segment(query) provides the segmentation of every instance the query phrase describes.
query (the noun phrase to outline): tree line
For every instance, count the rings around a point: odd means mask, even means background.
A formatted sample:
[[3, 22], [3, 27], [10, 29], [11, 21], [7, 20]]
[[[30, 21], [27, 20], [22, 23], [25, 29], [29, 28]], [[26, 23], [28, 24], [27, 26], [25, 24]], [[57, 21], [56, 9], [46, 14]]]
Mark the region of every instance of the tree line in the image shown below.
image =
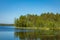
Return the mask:
[[60, 27], [60, 14], [59, 13], [55, 13], [57, 14], [50, 12], [52, 13], [47, 12], [49, 13], [43, 13], [39, 15], [35, 14], [37, 15], [33, 14], [21, 15], [20, 17], [15, 19], [15, 24], [14, 22], [15, 26], [20, 27]]
[[0, 26], [14, 26], [14, 24], [4, 24], [0, 23]]

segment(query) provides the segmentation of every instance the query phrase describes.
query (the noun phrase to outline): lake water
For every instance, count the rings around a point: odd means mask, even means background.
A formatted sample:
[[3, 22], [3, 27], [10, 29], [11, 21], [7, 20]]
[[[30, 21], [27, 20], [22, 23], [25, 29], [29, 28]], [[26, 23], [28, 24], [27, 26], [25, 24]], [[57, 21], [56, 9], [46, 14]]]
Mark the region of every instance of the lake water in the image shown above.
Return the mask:
[[16, 38], [14, 34], [15, 32], [15, 27], [13, 26], [0, 26], [0, 40], [19, 40], [19, 38], [17, 36]]
[[[34, 34], [33, 30], [24, 30], [20, 29], [22, 30], [19, 29], [19, 30], [14, 27], [16, 26], [0, 26], [0, 40], [41, 40], [38, 38], [36, 39], [31, 36], [32, 35], [30, 34]], [[33, 35], [33, 36], [34, 36], [35, 35]]]
[[[29, 30], [16, 28], [15, 26], [0, 26], [0, 40], [60, 40], [60, 35], [59, 37], [60, 33], [59, 32], [55, 32], [55, 33], [51, 30], [49, 31], [41, 30], [43, 31], [39, 30]], [[45, 34], [51, 34], [55, 35], [56, 36], [45, 36]], [[55, 34], [56, 34], [59, 33], [59, 35], [57, 37]], [[57, 31], [58, 31], [58, 30], [57, 29]], [[53, 32], [54, 33], [52, 33], [52, 32]]]

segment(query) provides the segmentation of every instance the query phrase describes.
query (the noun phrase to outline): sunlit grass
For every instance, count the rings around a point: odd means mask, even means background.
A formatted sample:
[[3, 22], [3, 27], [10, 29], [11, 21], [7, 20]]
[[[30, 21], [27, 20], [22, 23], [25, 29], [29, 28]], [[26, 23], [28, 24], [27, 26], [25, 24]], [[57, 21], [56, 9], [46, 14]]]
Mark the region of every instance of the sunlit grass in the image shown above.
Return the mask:
[[35, 29], [46, 30], [60, 30], [60, 27], [53, 28], [52, 26], [52, 28], [46, 27], [17, 27], [15, 28], [22, 29]]

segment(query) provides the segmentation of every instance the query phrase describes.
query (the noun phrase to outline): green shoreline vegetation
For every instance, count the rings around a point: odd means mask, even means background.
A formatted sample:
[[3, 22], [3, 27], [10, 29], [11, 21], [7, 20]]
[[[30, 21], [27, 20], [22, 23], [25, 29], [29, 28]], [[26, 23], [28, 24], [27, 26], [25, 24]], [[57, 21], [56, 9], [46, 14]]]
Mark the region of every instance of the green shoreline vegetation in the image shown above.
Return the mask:
[[53, 28], [60, 27], [60, 14], [58, 13], [55, 14], [51, 12], [52, 13], [47, 12], [49, 13], [43, 13], [40, 15], [36, 15], [32, 14], [22, 15], [18, 18], [15, 19], [15, 26], [20, 27], [45, 27], [51, 28], [55, 27]]
[[[22, 15], [18, 18], [15, 19], [15, 24], [13, 25], [15, 25], [17, 29], [32, 29], [43, 30], [47, 33], [46, 34], [48, 33], [49, 34], [58, 34], [60, 32], [58, 32], [60, 29], [60, 14], [59, 13], [55, 13], [57, 14], [50, 12], [52, 13], [47, 12], [49, 13], [43, 13], [40, 15], [36, 15], [32, 14]], [[49, 32], [46, 32], [47, 31]]]

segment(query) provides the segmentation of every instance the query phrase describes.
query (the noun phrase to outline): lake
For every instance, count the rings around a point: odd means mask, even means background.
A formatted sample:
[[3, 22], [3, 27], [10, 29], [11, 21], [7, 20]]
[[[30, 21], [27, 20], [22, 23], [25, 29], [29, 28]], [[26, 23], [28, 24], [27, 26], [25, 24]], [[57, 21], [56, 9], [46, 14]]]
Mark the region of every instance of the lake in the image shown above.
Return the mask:
[[0, 40], [19, 40], [19, 38], [17, 36], [16, 38], [14, 34], [15, 30], [15, 27], [13, 26], [0, 26]]
[[[39, 29], [35, 30], [31, 29], [33, 30], [28, 29], [30, 30], [16, 28], [15, 26], [0, 26], [0, 40], [60, 40], [60, 35], [59, 37], [60, 34], [59, 32], [55, 32], [55, 33], [51, 30], [47, 31], [43, 30], [37, 30]], [[57, 33], [59, 33], [59, 35], [56, 36]], [[57, 31], [58, 31], [58, 30], [57, 29]], [[53, 35], [52, 36], [52, 34], [53, 34]]]
[[[0, 26], [0, 40], [32, 40], [32, 37], [31, 34], [35, 34], [30, 32], [33, 32], [33, 30], [22, 30], [22, 29], [21, 30], [20, 29], [16, 29], [15, 26]], [[37, 40], [41, 40], [38, 37]], [[34, 37], [33, 40], [36, 40]], [[31, 35], [28, 37], [28, 35]], [[31, 34], [30, 34], [31, 33]], [[30, 36], [31, 36], [31, 37]]]

